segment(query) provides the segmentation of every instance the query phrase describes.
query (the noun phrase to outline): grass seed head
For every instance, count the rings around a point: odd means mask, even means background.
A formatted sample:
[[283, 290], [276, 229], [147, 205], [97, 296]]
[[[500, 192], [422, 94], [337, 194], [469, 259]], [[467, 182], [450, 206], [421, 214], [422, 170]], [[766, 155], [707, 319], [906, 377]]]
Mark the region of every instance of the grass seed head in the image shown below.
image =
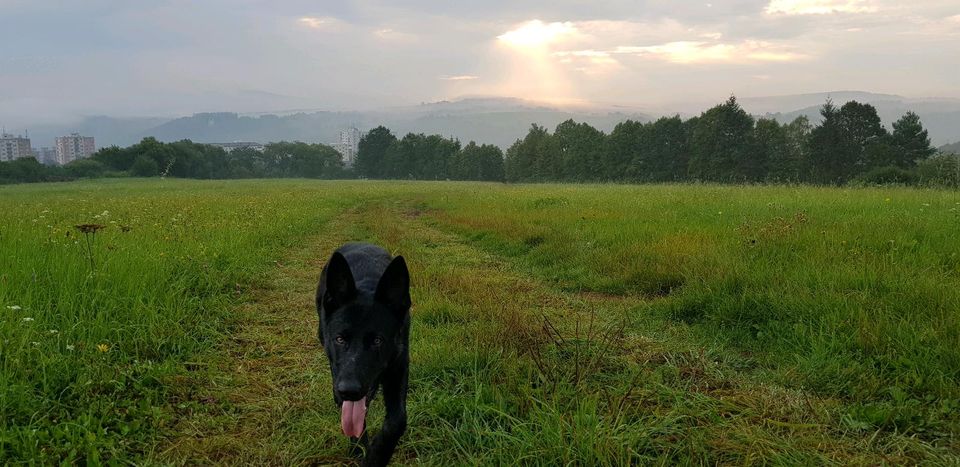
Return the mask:
[[93, 234], [106, 227], [101, 224], [80, 224], [75, 226], [76, 229], [85, 234]]

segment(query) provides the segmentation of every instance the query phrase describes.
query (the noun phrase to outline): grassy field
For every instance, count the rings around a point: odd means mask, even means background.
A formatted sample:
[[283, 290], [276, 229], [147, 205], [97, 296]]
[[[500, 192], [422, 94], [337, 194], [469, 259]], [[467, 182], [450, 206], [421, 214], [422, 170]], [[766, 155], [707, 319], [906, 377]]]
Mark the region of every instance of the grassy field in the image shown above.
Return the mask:
[[[251, 463], [296, 464], [349, 462], [330, 390], [329, 373], [317, 342], [313, 292], [321, 265], [336, 246], [349, 239], [374, 241], [409, 259], [414, 288], [409, 429], [394, 459], [399, 462], [432, 464], [712, 464], [716, 463], [839, 464], [960, 464], [960, 193], [928, 190], [779, 187], [545, 185], [385, 182], [112, 180], [0, 187], [0, 463]], [[102, 225], [95, 233], [82, 233], [81, 224]], [[382, 404], [376, 402], [371, 417], [382, 417]]]

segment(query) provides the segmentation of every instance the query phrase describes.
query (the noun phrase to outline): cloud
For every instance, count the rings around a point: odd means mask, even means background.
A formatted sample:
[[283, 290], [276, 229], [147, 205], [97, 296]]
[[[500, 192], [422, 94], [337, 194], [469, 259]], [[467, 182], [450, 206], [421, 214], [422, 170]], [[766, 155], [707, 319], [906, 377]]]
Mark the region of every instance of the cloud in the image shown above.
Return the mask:
[[766, 13], [774, 15], [780, 14], [785, 15], [805, 15], [818, 14], [816, 15], [839, 13], [861, 13], [877, 11], [877, 7], [871, 2], [866, 0], [771, 0], [766, 9]]
[[479, 79], [479, 76], [471, 75], [452, 75], [454, 76], [446, 75], [442, 75], [438, 79], [449, 81], [470, 81]]
[[578, 50], [557, 52], [553, 55], [566, 58], [575, 57], [588, 57], [592, 59], [606, 59], [598, 63], [615, 60], [610, 56], [621, 55], [630, 55], [657, 59], [680, 64], [722, 63], [773, 62], [786, 62], [809, 58], [808, 56], [768, 42], [760, 41], [745, 41], [737, 44], [723, 43], [712, 43], [700, 41], [675, 41], [661, 44], [645, 46], [617, 46], [609, 50]]
[[306, 16], [298, 18], [297, 22], [304, 26], [312, 29], [328, 31], [337, 31], [343, 29], [347, 23], [335, 17], [323, 17]]
[[[956, 57], [960, 55], [960, 5], [954, 0], [707, 0], [696, 2], [637, 0], [525, 2], [506, 0], [466, 2], [364, 0], [271, 2], [223, 0], [196, 2], [185, 17], [181, 1], [123, 2], [56, 2], [0, 0], [0, 43], [9, 45], [0, 55], [0, 118], [7, 126], [82, 114], [171, 115], [210, 110], [262, 111], [312, 107], [344, 109], [365, 108], [453, 98], [464, 94], [509, 95], [555, 101], [583, 99], [597, 102], [646, 104], [656, 100], [724, 97], [732, 92], [748, 95], [802, 93], [828, 89], [853, 88], [907, 95], [960, 95], [955, 79]], [[257, 89], [291, 98], [250, 96], [243, 89]]]
[[373, 31], [373, 35], [379, 39], [394, 42], [401, 41], [406, 42], [415, 41], [418, 37], [414, 34], [398, 31], [392, 28], [380, 28]]

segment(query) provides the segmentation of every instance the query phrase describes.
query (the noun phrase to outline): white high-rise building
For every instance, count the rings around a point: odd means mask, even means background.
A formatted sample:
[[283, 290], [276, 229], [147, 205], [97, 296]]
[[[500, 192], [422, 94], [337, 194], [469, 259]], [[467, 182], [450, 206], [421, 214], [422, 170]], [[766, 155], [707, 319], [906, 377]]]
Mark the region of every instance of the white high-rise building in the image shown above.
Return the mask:
[[22, 136], [0, 133], [0, 161], [12, 161], [16, 159], [28, 157], [33, 157], [33, 153], [31, 147], [30, 139]]
[[67, 136], [57, 137], [55, 141], [56, 155], [56, 160], [57, 164], [63, 165], [76, 160], [89, 157], [96, 151], [94, 138], [90, 137], [82, 136], [76, 133]]
[[38, 161], [46, 165], [55, 165], [57, 160], [56, 153], [56, 149], [51, 147], [42, 147], [38, 148], [33, 148], [33, 152]]
[[346, 167], [352, 167], [355, 161], [358, 151], [358, 147], [361, 136], [361, 132], [358, 128], [352, 127], [340, 131], [339, 140], [333, 147], [342, 155], [343, 162]]

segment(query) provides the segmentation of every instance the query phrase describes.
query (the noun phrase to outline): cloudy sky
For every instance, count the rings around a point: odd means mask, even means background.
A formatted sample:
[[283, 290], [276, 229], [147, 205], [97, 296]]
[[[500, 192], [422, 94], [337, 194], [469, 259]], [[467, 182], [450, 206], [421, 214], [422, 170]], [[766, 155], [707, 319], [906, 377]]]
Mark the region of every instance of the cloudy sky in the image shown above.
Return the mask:
[[354, 0], [318, 1], [196, 0], [0, 0], [0, 123], [9, 127], [94, 114], [167, 116], [219, 110], [248, 112], [303, 108], [351, 109], [401, 105], [476, 95], [516, 96], [559, 104], [650, 107], [671, 102], [722, 99], [729, 95], [757, 96], [844, 90], [861, 90], [918, 97], [960, 97], [960, 0], [725, 0], [697, 1], [643, 0], [526, 2], [515, 0], [486, 0], [482, 2]]

